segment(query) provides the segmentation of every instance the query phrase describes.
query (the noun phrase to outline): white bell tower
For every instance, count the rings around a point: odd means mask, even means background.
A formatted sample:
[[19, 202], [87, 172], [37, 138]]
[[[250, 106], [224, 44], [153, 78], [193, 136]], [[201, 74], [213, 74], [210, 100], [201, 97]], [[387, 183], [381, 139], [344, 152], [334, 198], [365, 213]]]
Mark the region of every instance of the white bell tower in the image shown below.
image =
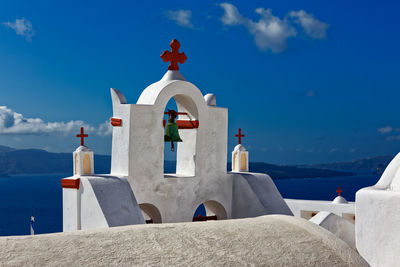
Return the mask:
[[241, 132], [241, 128], [239, 128], [239, 132], [234, 136], [239, 138], [238, 139], [238, 145], [236, 145], [232, 153], [232, 171], [235, 172], [247, 172], [249, 171], [249, 167], [248, 152], [245, 147], [241, 144], [241, 138], [245, 136]]
[[89, 136], [86, 134], [84, 134], [84, 129], [85, 128], [81, 127], [81, 133], [76, 136], [80, 138], [81, 138], [81, 146], [78, 147], [73, 153], [73, 160], [74, 176], [85, 175], [93, 175], [94, 173], [94, 160], [93, 151], [84, 145], [84, 138]]

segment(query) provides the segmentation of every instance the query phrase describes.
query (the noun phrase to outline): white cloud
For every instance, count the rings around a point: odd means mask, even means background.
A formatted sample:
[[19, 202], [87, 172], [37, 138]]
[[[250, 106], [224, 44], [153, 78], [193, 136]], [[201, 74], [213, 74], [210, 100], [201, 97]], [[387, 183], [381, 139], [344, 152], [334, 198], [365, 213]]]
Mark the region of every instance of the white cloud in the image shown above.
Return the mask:
[[318, 39], [325, 39], [326, 37], [326, 32], [329, 26], [329, 25], [316, 19], [315, 19], [313, 15], [308, 13], [303, 10], [298, 10], [300, 11], [290, 11], [289, 16], [295, 19], [295, 22], [302, 26], [307, 35], [313, 38]]
[[110, 135], [112, 131], [109, 121], [107, 121], [97, 127], [92, 126], [81, 121], [57, 122], [46, 122], [39, 118], [25, 118], [21, 113], [17, 113], [10, 109], [5, 106], [0, 106], [0, 135], [11, 134], [43, 135], [50, 134], [65, 135], [74, 134], [79, 132], [80, 127], [85, 127], [85, 132], [101, 136]]
[[273, 15], [271, 9], [258, 8], [254, 11], [261, 17], [257, 22], [250, 19], [243, 17], [235, 6], [229, 3], [223, 3], [219, 6], [225, 11], [221, 19], [222, 23], [229, 26], [242, 25], [246, 27], [249, 32], [254, 38], [254, 40], [258, 48], [264, 51], [270, 50], [276, 54], [285, 50], [287, 46], [286, 40], [290, 37], [296, 36], [297, 32], [292, 26], [288, 24], [286, 19], [281, 19]]
[[238, 10], [234, 5], [227, 3], [222, 3], [221, 2], [220, 7], [224, 9], [224, 14], [221, 18], [222, 23], [225, 25], [237, 25], [244, 24], [246, 20], [244, 17], [242, 17]]
[[2, 24], [7, 27], [13, 29], [17, 35], [20, 35], [26, 37], [26, 38], [29, 42], [34, 33], [33, 32], [32, 25], [30, 21], [24, 18], [19, 18], [21, 19], [16, 19], [15, 22], [9, 22], [11, 21], [3, 22]]
[[389, 133], [393, 131], [393, 128], [391, 126], [387, 126], [385, 127], [379, 128], [378, 131], [379, 133], [384, 134]]
[[193, 25], [191, 21], [192, 16], [192, 12], [189, 10], [168, 10], [164, 12], [165, 15], [168, 19], [173, 21], [180, 26], [186, 27], [189, 28], [193, 28]]
[[246, 27], [249, 32], [254, 38], [256, 44], [262, 51], [270, 50], [276, 54], [285, 50], [287, 46], [287, 39], [296, 36], [297, 32], [294, 26], [299, 25], [309, 37], [317, 39], [322, 39], [326, 38], [326, 32], [329, 26], [329, 25], [317, 19], [312, 15], [303, 10], [289, 12], [289, 14], [282, 19], [273, 15], [271, 9], [258, 8], [254, 10], [260, 17], [259, 21], [254, 21], [241, 15], [237, 7], [229, 3], [223, 3], [218, 5], [223, 9], [224, 13], [220, 19], [223, 25], [230, 26], [241, 25]]

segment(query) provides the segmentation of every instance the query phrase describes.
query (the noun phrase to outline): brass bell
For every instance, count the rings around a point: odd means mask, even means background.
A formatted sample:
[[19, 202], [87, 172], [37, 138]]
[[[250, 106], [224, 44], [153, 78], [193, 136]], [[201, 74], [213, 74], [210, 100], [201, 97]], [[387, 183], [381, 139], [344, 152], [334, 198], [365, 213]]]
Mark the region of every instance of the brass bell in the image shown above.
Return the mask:
[[176, 111], [172, 110], [168, 110], [168, 115], [169, 117], [168, 122], [166, 125], [164, 139], [165, 142], [171, 142], [171, 151], [174, 151], [174, 142], [182, 142], [182, 141], [179, 135], [177, 123], [176, 125], [175, 120], [177, 116], [178, 115]]

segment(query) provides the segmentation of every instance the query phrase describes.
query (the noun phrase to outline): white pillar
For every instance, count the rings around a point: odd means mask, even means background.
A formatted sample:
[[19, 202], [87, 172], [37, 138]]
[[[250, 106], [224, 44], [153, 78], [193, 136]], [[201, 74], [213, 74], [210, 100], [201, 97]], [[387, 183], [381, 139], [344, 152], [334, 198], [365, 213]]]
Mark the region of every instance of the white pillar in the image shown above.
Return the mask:
[[94, 173], [94, 160], [93, 151], [87, 147], [85, 146], [79, 146], [73, 153], [73, 165], [74, 171], [73, 169], [74, 176], [85, 175], [93, 175]]

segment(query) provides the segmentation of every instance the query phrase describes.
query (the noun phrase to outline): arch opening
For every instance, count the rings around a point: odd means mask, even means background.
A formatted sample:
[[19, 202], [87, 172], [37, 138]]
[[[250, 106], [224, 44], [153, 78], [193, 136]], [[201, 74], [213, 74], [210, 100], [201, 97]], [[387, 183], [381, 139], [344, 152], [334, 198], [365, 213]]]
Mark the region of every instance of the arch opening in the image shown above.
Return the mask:
[[145, 220], [146, 224], [161, 223], [162, 223], [162, 220], [161, 215], [157, 207], [149, 203], [143, 203], [138, 205], [141, 208], [143, 216]]
[[212, 200], [209, 200], [199, 205], [194, 214], [192, 222], [193, 221], [198, 221], [219, 220], [223, 220], [227, 219], [227, 214], [225, 209], [223, 205], [220, 203], [216, 201]]
[[[179, 136], [182, 142], [177, 142], [174, 146], [174, 153], [170, 151], [172, 145], [168, 142], [164, 142], [164, 173], [171, 171], [176, 174], [171, 176], [195, 176], [195, 161], [197, 137], [197, 127], [189, 128], [182, 128], [178, 129]], [[180, 113], [176, 119], [176, 121], [187, 122], [194, 125], [193, 122], [198, 120], [198, 110], [196, 104], [190, 96], [181, 94], [178, 94], [171, 97], [165, 107], [164, 112], [168, 112], [168, 109], [172, 109]], [[168, 120], [168, 115], [163, 114], [166, 124]], [[171, 158], [176, 160], [176, 165], [170, 162]], [[175, 165], [175, 169], [174, 171], [173, 165]]]
[[242, 154], [241, 156], [241, 160], [240, 169], [243, 170], [247, 170], [247, 159], [246, 154]]
[[91, 167], [90, 156], [87, 154], [85, 154], [83, 160], [83, 171], [84, 175], [87, 175], [91, 174]]

